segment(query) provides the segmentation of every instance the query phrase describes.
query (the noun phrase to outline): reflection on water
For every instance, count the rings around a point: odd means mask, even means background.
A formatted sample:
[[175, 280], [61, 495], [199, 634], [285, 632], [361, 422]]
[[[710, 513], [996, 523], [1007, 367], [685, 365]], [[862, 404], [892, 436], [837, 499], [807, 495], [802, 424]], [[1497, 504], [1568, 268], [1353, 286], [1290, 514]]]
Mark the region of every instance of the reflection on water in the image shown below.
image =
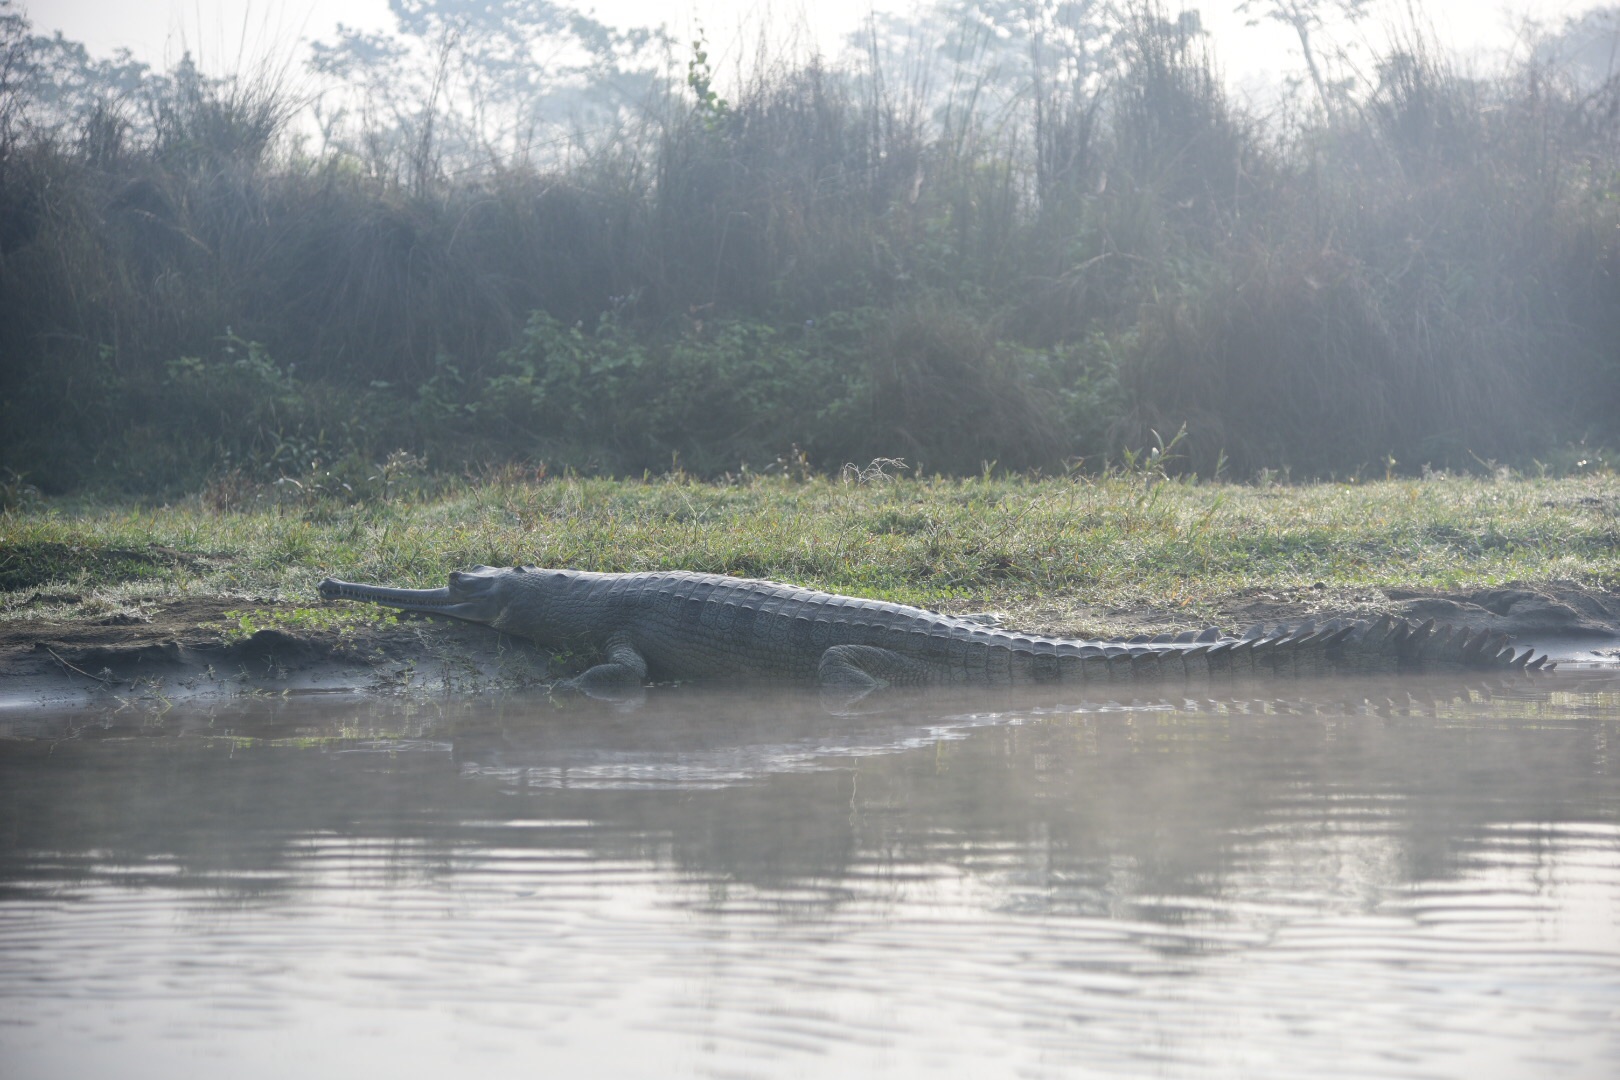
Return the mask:
[[912, 698], [862, 716], [829, 716], [812, 698], [664, 691], [636, 711], [540, 699], [397, 701], [332, 698], [232, 702], [212, 709], [9, 715], [0, 721], [0, 1059], [6, 1077], [373, 1074], [802, 1076], [807, 1075], [1620, 1076], [1620, 783], [1610, 753], [1620, 729], [1620, 688], [1596, 677], [1483, 685], [1408, 682], [1288, 685], [1289, 698], [1069, 697]]

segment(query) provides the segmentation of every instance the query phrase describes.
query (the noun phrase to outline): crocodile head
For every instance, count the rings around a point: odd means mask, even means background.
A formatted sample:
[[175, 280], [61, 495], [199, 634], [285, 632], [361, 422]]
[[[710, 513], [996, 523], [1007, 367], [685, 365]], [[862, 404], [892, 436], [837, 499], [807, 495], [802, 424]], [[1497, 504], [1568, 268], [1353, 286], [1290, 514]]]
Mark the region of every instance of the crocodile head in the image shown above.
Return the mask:
[[323, 579], [319, 587], [320, 595], [327, 600], [344, 599], [376, 603], [402, 610], [438, 614], [487, 625], [495, 625], [514, 597], [516, 577], [525, 572], [520, 568], [499, 568], [480, 565], [468, 570], [451, 572], [448, 587], [433, 589], [403, 589], [347, 582], [332, 578]]

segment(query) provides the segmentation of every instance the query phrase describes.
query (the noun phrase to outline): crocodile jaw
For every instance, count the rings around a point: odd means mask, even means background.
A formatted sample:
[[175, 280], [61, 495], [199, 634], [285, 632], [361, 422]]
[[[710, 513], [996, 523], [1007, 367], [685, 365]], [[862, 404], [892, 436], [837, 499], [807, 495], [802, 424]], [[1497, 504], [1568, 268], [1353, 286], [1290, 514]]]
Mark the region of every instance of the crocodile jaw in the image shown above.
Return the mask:
[[487, 567], [477, 567], [472, 570], [451, 572], [449, 586], [435, 589], [404, 589], [349, 582], [333, 578], [324, 579], [319, 586], [320, 595], [327, 600], [342, 599], [373, 603], [402, 610], [443, 615], [477, 623], [492, 624], [505, 604], [499, 595], [501, 576], [507, 572]]

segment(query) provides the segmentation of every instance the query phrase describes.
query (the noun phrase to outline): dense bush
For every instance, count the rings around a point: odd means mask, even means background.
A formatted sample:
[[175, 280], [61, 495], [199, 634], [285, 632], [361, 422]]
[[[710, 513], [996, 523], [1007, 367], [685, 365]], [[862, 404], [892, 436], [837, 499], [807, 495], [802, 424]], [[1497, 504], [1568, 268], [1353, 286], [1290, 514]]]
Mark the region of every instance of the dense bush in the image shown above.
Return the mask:
[[443, 469], [510, 460], [609, 472], [759, 470], [784, 457], [827, 468], [887, 455], [946, 472], [1098, 465], [1186, 428], [1184, 468], [1317, 474], [1529, 461], [1575, 442], [1620, 439], [1620, 82], [1567, 87], [1539, 60], [1485, 82], [1459, 76], [1422, 43], [1395, 50], [1352, 106], [1266, 127], [1227, 101], [1193, 22], [1165, 20], [1148, 4], [1114, 28], [1113, 66], [1064, 83], [1037, 68], [1027, 92], [927, 100], [886, 88], [877, 69], [837, 70], [818, 63], [762, 71], [726, 102], [700, 69], [611, 139], [545, 165], [505, 159], [405, 180], [345, 151], [309, 156], [283, 137], [292, 106], [273, 92], [179, 71], [155, 89], [142, 127], [105, 101], [67, 125], [27, 125], [27, 99], [0, 118], [0, 465], [44, 489], [182, 490], [226, 473], [273, 481], [348, 462], [356, 475], [400, 449]]

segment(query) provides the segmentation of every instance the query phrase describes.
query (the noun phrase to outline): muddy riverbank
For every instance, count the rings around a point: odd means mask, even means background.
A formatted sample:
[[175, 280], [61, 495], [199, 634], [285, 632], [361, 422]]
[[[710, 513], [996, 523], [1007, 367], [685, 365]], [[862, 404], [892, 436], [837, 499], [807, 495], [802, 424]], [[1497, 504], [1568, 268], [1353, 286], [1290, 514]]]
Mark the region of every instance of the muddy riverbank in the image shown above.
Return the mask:
[[[0, 623], [0, 707], [90, 704], [98, 701], [176, 699], [258, 693], [475, 693], [542, 686], [571, 666], [527, 642], [454, 620], [425, 617], [310, 625], [275, 618], [277, 612], [304, 610], [290, 604], [207, 596], [145, 602], [102, 618], [16, 617]], [[1550, 653], [1564, 663], [1620, 662], [1620, 594], [1555, 583], [1529, 588], [1503, 588], [1460, 593], [1392, 589], [1369, 595], [1352, 610], [1327, 612], [1310, 599], [1256, 589], [1233, 597], [1220, 613], [1223, 630], [1240, 630], [1256, 622], [1287, 623], [1334, 614], [1366, 616], [1384, 612], [1477, 630], [1488, 629]], [[1176, 616], [1155, 610], [1095, 610], [1075, 600], [1013, 605], [1007, 621], [1020, 629], [1094, 637], [1123, 627], [1152, 632], [1185, 628]], [[255, 613], [245, 630], [242, 612]]]

